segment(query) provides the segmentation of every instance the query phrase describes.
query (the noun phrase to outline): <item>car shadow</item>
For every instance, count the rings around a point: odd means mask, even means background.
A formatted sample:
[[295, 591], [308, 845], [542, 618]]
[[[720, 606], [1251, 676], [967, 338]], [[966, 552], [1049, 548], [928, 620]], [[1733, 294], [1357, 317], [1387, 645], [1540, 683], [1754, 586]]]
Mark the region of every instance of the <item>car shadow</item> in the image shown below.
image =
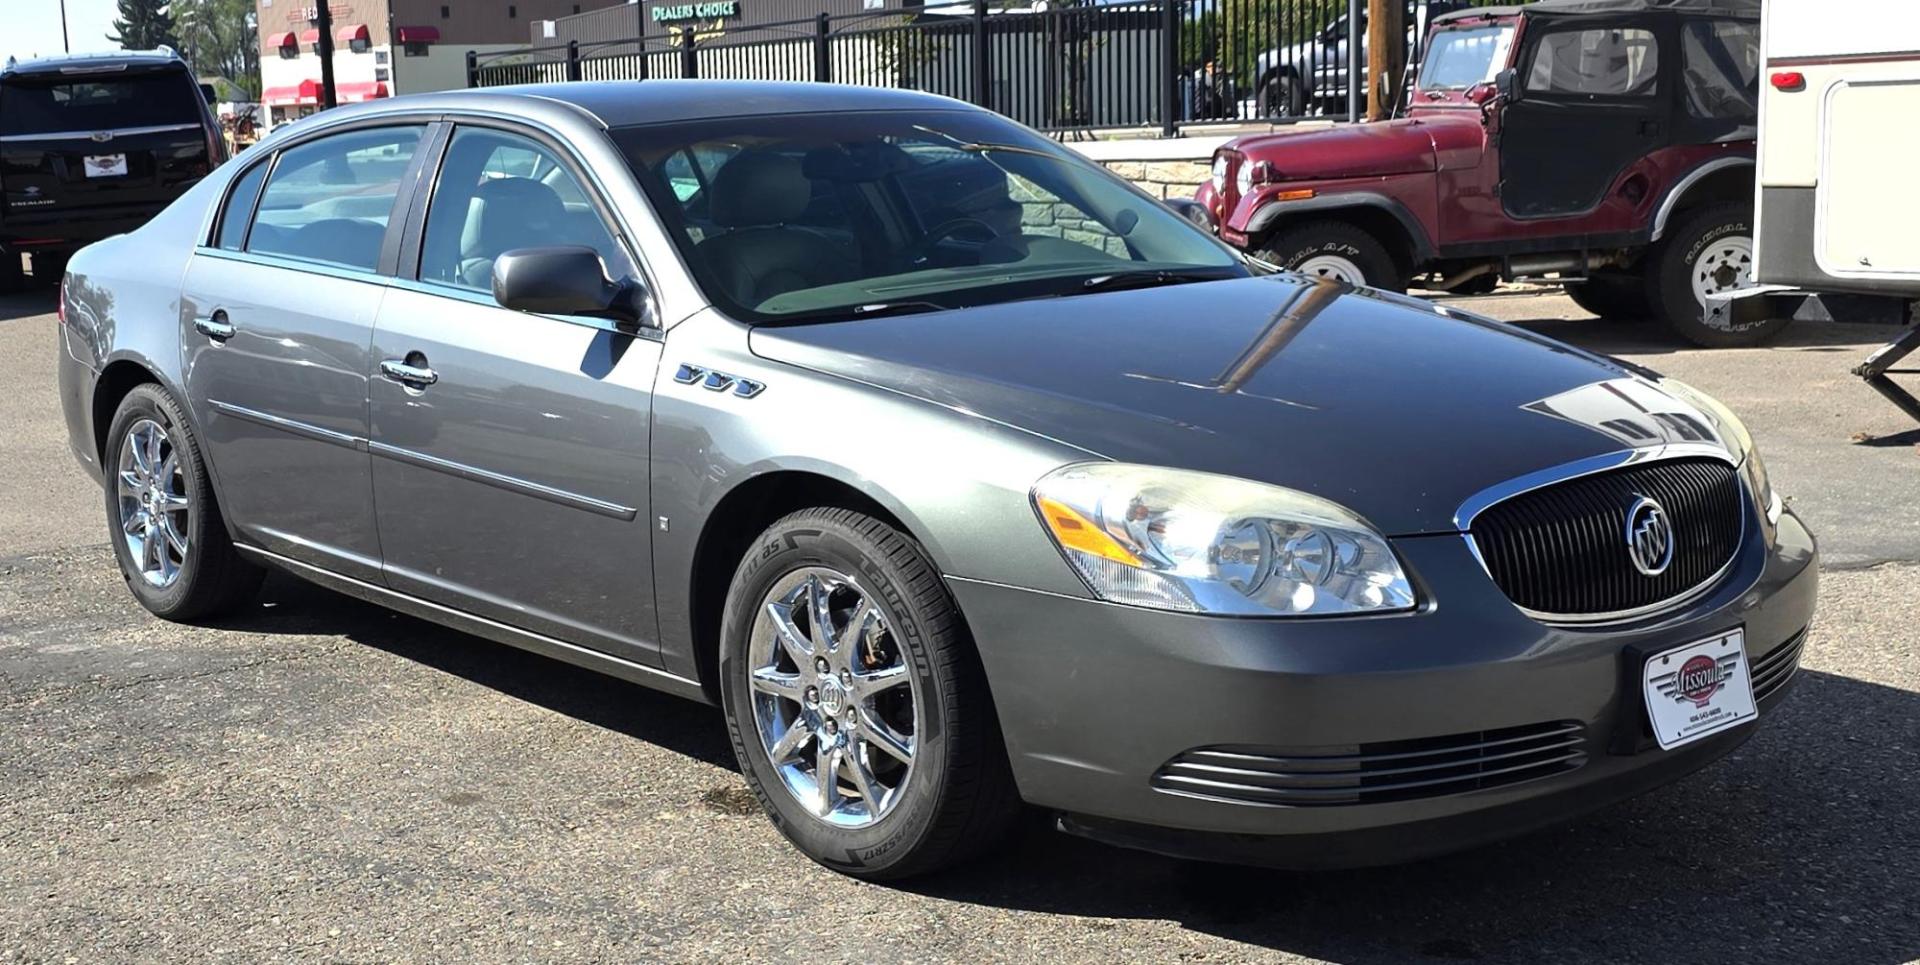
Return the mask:
[[270, 572], [254, 604], [209, 626], [256, 634], [336, 635], [570, 717], [647, 742], [715, 766], [736, 770], [735, 758], [717, 709], [383, 608], [278, 572]]
[[[995, 856], [937, 876], [889, 886], [936, 900], [1064, 916], [1097, 933], [1120, 919], [1166, 919], [1192, 931], [1284, 953], [1358, 964], [1426, 960], [1787, 961], [1908, 962], [1920, 957], [1920, 827], [1911, 817], [1920, 793], [1920, 695], [1836, 675], [1803, 670], [1786, 702], [1769, 714], [1758, 734], [1734, 755], [1681, 782], [1568, 825], [1468, 852], [1400, 867], [1307, 873], [1195, 863], [1113, 848], [1055, 832], [1037, 812]], [[714, 766], [736, 769], [717, 710], [389, 611], [275, 572], [254, 607], [217, 625], [253, 633], [334, 634]]]
[[19, 292], [0, 296], [0, 323], [24, 318], [54, 314], [57, 308], [57, 288], [34, 285], [29, 279], [29, 288]]

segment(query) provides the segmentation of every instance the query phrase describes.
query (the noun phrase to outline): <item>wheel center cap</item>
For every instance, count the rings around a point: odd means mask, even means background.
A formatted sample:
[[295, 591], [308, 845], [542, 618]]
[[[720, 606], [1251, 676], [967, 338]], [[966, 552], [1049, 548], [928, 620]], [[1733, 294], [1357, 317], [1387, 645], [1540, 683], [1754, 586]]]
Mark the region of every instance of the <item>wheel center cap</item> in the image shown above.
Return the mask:
[[847, 697], [844, 689], [837, 679], [829, 676], [822, 679], [819, 688], [820, 707], [827, 716], [837, 716], [845, 710]]

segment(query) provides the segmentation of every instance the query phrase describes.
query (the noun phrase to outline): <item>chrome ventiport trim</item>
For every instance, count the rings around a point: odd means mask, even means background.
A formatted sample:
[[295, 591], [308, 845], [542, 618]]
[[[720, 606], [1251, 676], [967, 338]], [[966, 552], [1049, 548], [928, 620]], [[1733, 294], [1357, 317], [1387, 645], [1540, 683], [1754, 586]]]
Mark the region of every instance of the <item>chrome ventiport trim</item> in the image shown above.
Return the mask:
[[1732, 466], [1736, 486], [1746, 494], [1733, 556], [1719, 569], [1695, 585], [1671, 597], [1636, 608], [1608, 612], [1567, 614], [1538, 611], [1513, 603], [1516, 610], [1543, 624], [1576, 627], [1591, 627], [1627, 622], [1686, 606], [1720, 584], [1737, 563], [1748, 533], [1750, 511], [1755, 504], [1739, 462], [1719, 446], [1695, 443], [1682, 443], [1626, 450], [1586, 458], [1524, 475], [1488, 488], [1472, 496], [1456, 511], [1455, 522], [1469, 552], [1491, 581], [1494, 577], [1469, 527], [1476, 517], [1494, 505], [1528, 492], [1613, 469], [1687, 458], [1712, 458]]

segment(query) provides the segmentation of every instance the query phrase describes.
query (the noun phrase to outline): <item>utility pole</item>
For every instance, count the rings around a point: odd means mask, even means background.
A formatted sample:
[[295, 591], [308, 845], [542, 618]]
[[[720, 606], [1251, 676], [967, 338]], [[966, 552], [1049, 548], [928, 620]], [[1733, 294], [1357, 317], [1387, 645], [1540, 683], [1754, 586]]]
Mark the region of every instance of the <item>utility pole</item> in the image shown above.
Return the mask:
[[70, 54], [71, 50], [68, 28], [66, 6], [66, 0], [60, 0], [60, 9], [63, 40], [63, 52]]
[[1368, 0], [1369, 8], [1367, 40], [1368, 121], [1386, 120], [1392, 113], [1399, 94], [1398, 86], [1404, 65], [1406, 34], [1405, 19], [1407, 0]]
[[334, 40], [329, 0], [316, 0], [314, 7], [315, 14], [313, 21], [318, 31], [317, 50], [321, 72], [321, 106], [325, 109], [336, 107], [338, 103], [333, 61]]

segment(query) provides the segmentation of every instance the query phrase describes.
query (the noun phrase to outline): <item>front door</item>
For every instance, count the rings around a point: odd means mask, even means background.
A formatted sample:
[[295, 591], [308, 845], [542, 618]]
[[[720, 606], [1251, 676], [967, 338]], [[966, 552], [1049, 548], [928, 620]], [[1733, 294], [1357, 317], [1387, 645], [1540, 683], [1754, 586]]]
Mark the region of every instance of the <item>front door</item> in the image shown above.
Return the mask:
[[403, 182], [407, 182], [425, 127], [404, 125], [342, 132], [299, 144], [258, 163], [235, 180], [213, 242], [194, 254], [183, 285], [182, 338], [186, 387], [220, 480], [224, 515], [246, 541], [282, 555], [375, 583], [381, 581], [367, 446], [367, 383], [374, 323], [387, 289], [380, 258]]
[[395, 589], [538, 633], [648, 664], [657, 661], [648, 506], [651, 390], [661, 352], [656, 333], [630, 334], [600, 320], [530, 314], [501, 308], [491, 297], [492, 262], [508, 249], [549, 245], [587, 245], [599, 251], [612, 278], [634, 273], [633, 263], [558, 146], [500, 128], [456, 127], [425, 214], [415, 279], [398, 282], [381, 306], [374, 341], [375, 374], [370, 395], [374, 493], [388, 582]]
[[1670, 141], [1671, 94], [1661, 76], [1662, 43], [1656, 30], [1645, 21], [1584, 18], [1565, 24], [1547, 23], [1529, 30], [1515, 81], [1521, 97], [1505, 107], [1500, 128], [1501, 201], [1508, 216], [1523, 219], [1575, 217], [1597, 209], [1620, 174], [1631, 164]]

